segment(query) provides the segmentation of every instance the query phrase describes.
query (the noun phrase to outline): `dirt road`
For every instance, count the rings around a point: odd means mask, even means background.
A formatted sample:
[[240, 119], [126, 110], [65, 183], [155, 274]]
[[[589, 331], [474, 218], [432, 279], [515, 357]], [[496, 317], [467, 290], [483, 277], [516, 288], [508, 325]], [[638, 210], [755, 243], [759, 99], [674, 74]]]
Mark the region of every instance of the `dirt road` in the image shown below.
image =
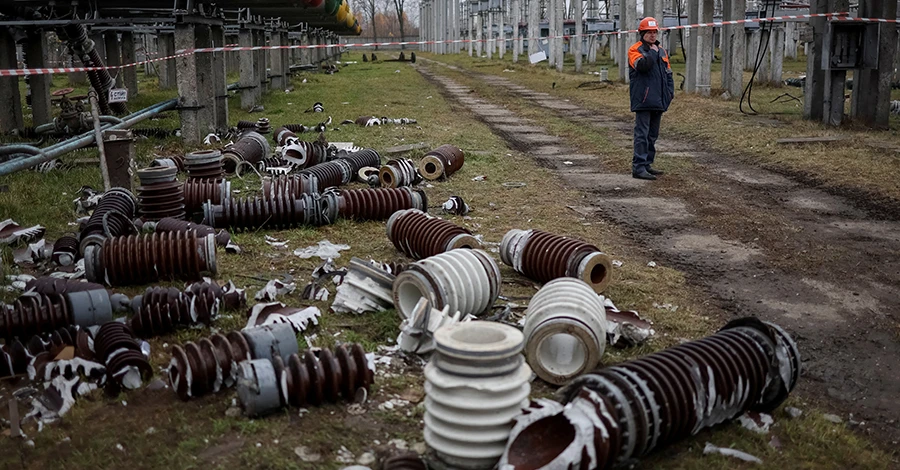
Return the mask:
[[[571, 146], [536, 123], [471, 92], [471, 88], [446, 77], [447, 66], [431, 63], [417, 67], [425, 76], [441, 86], [448, 100], [471, 111], [516, 149], [532, 156], [539, 164], [555, 171], [566, 185], [586, 195], [575, 209], [586, 216], [612, 220], [658, 261], [684, 271], [694, 284], [705, 290], [727, 316], [753, 315], [782, 324], [798, 341], [805, 365], [800, 390], [812, 398], [823, 399], [846, 419], [851, 412], [861, 431], [885, 443], [900, 441], [900, 281], [900, 223], [871, 215], [886, 212], [840, 195], [829, 194], [786, 176], [706, 151], [699, 145], [666, 135], [664, 119], [657, 160], [664, 169], [667, 159], [685, 161], [689, 171], [674, 171], [653, 183], [630, 178], [630, 167], [607, 168], [596, 154]], [[614, 148], [601, 150], [631, 155], [631, 123], [604, 116], [602, 111], [587, 109], [517, 85], [504, 77], [478, 74], [477, 79], [534, 107], [583, 127], [585, 132], [604, 132]]]

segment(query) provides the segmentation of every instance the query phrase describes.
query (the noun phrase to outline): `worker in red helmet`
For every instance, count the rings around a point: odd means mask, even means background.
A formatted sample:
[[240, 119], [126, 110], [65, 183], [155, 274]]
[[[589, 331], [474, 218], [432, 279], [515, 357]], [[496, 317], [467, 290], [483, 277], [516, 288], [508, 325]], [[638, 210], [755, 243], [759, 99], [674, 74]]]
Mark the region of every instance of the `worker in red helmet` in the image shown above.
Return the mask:
[[664, 172], [652, 168], [656, 153], [655, 144], [659, 134], [662, 114], [667, 110], [674, 96], [674, 83], [668, 54], [658, 41], [659, 29], [656, 19], [647, 16], [640, 22], [639, 29], [640, 41], [631, 46], [628, 53], [631, 111], [635, 113], [634, 142], [634, 150], [632, 168], [632, 174], [634, 178], [649, 180], [654, 180]]

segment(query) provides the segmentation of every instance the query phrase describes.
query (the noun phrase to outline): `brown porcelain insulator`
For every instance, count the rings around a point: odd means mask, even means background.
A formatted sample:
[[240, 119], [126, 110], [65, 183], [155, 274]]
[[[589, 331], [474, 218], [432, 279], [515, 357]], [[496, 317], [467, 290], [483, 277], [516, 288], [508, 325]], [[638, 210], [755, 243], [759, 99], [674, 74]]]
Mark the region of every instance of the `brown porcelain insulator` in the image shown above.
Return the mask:
[[427, 470], [426, 464], [418, 454], [414, 452], [405, 453], [394, 455], [384, 460], [381, 469], [384, 470]]
[[8, 340], [16, 337], [25, 338], [44, 333], [48, 333], [60, 328], [74, 324], [73, 316], [63, 294], [45, 294], [29, 293], [19, 297], [10, 305], [0, 305], [0, 336]]
[[427, 153], [419, 163], [419, 171], [423, 177], [429, 180], [435, 180], [441, 178], [447, 178], [460, 169], [464, 163], [464, 155], [461, 149], [455, 146], [449, 144], [445, 144]]
[[231, 195], [231, 183], [225, 179], [213, 180], [204, 179], [206, 180], [188, 179], [183, 184], [183, 189], [185, 205], [185, 212], [190, 215], [202, 211], [202, 204], [210, 200], [215, 204], [219, 204]]
[[189, 296], [207, 296], [207, 303], [212, 303], [213, 299], [217, 299], [222, 307], [231, 310], [235, 310], [246, 306], [246, 296], [243, 289], [237, 289], [231, 282], [223, 288], [214, 282], [199, 282], [191, 284], [185, 288], [184, 293]]
[[258, 123], [253, 121], [239, 120], [236, 125], [237, 129], [241, 130], [252, 129], [256, 129], [257, 124]]
[[[734, 419], [746, 411], [769, 412], [783, 402], [796, 384], [801, 368], [799, 352], [795, 343], [780, 327], [750, 317], [731, 322], [711, 337], [686, 343], [637, 359], [580, 376], [559, 391], [565, 408], [554, 402], [536, 403], [516, 420], [506, 452], [500, 462], [500, 468], [533, 469], [535, 462], [551, 462], [564, 449], [574, 460], [568, 462], [572, 468], [588, 468], [605, 469], [628, 462], [664, 445], [697, 433], [701, 429]], [[592, 439], [587, 439], [586, 428], [575, 430], [574, 422], [591, 424]], [[568, 441], [579, 442], [577, 449], [568, 449]], [[549, 435], [557, 436], [565, 441], [545, 439]], [[569, 434], [562, 433], [563, 429], [574, 430]]]
[[148, 360], [141, 350], [140, 343], [135, 337], [130, 327], [120, 322], [112, 321], [102, 324], [94, 339], [94, 350], [96, 358], [106, 366], [107, 377], [107, 389], [111, 392], [116, 392], [121, 388], [124, 377], [123, 369], [130, 366], [135, 367], [139, 372], [142, 380], [148, 380], [154, 373]]
[[226, 174], [235, 174], [238, 170], [238, 166], [245, 162], [254, 167], [263, 159], [267, 157], [271, 154], [271, 148], [265, 137], [258, 133], [253, 131], [246, 131], [231, 145], [225, 148], [222, 152], [224, 160], [224, 169]]
[[256, 125], [256, 130], [259, 134], [264, 135], [270, 133], [271, 131], [270, 123], [269, 119], [265, 117], [258, 118]]
[[595, 246], [577, 239], [561, 236], [538, 230], [525, 231], [513, 229], [504, 236], [500, 249], [501, 260], [518, 272], [536, 281], [545, 282], [561, 277], [572, 277], [581, 279], [599, 293], [604, 291], [610, 281], [612, 270], [611, 259]]
[[355, 176], [362, 167], [372, 167], [379, 168], [381, 165], [381, 157], [374, 149], [366, 148], [350, 154], [339, 159], [347, 161], [351, 166], [351, 174]]
[[[27, 373], [28, 366], [32, 358], [43, 352], [49, 352], [54, 358], [65, 346], [77, 346], [79, 331], [85, 332], [74, 326], [68, 326], [46, 334], [32, 336], [30, 340], [24, 343], [17, 339], [8, 340], [5, 345], [0, 346], [0, 378]], [[93, 354], [88, 349], [87, 354]]]
[[106, 236], [121, 236], [133, 233], [136, 231], [131, 221], [137, 216], [138, 200], [130, 191], [117, 187], [105, 192], [101, 198], [97, 206], [80, 234], [80, 250], [82, 254], [87, 245], [101, 243]]
[[[295, 132], [303, 132], [305, 126], [297, 124], [298, 125], [286, 125], [279, 128], [275, 131], [274, 136], [275, 141], [277, 145], [281, 146], [285, 145], [288, 141], [288, 139], [297, 139], [298, 137]], [[300, 127], [293, 129], [288, 128], [287, 126], [300, 126]]]
[[296, 167], [294, 163], [286, 161], [280, 157], [270, 157], [262, 160], [258, 165], [258, 169], [262, 172], [266, 172], [275, 175], [280, 175], [289, 173], [295, 169]]
[[419, 260], [457, 248], [481, 249], [482, 246], [470, 231], [449, 221], [431, 216], [421, 210], [411, 209], [398, 211], [392, 214], [387, 223], [387, 235], [397, 249], [413, 259]]
[[30, 280], [26, 284], [26, 291], [32, 290], [40, 294], [64, 294], [68, 292], [79, 292], [105, 288], [101, 285], [96, 283], [57, 278], [46, 276]]
[[78, 239], [73, 235], [64, 235], [54, 242], [51, 258], [52, 261], [58, 265], [63, 266], [69, 266], [75, 263], [80, 258], [79, 245]]
[[300, 133], [304, 132], [307, 128], [308, 127], [302, 124], [286, 124], [282, 126], [282, 127], [290, 131], [295, 133], [299, 132]]
[[285, 192], [280, 192], [271, 196], [247, 198], [228, 198], [220, 205], [204, 204], [204, 222], [217, 228], [229, 228], [235, 230], [250, 230], [262, 227], [271, 228], [290, 228], [305, 225], [318, 225], [321, 218], [321, 210], [318, 196], [306, 194], [296, 197], [290, 195]]
[[387, 187], [391, 188], [416, 185], [423, 180], [417, 169], [414, 162], [409, 159], [394, 159], [389, 161], [380, 168], [379, 175], [382, 187]]
[[282, 149], [282, 158], [289, 163], [298, 168], [305, 168], [317, 165], [328, 161], [328, 153], [327, 148], [324, 144], [317, 142], [310, 142], [300, 141], [296, 139], [290, 139], [284, 145]]
[[315, 176], [307, 174], [298, 174], [296, 175], [286, 175], [274, 177], [267, 177], [263, 179], [262, 186], [262, 191], [265, 197], [271, 197], [276, 194], [285, 192], [293, 197], [298, 198], [305, 194], [319, 194], [318, 180]]
[[113, 286], [142, 284], [169, 279], [199, 280], [206, 274], [215, 274], [217, 270], [216, 261], [216, 244], [213, 236], [200, 237], [194, 232], [165, 232], [136, 236], [119, 237], [107, 239], [99, 249], [89, 248], [85, 254], [85, 269], [87, 279], [92, 282], [101, 281]]
[[187, 154], [184, 159], [184, 165], [188, 174], [188, 179], [210, 179], [215, 180], [224, 178], [224, 171], [222, 153], [218, 150], [199, 150]]
[[234, 309], [240, 307], [245, 301], [241, 293], [232, 296], [215, 283], [202, 282], [192, 284], [183, 292], [174, 288], [156, 287], [148, 288], [144, 294], [135, 297], [132, 302], [135, 313], [131, 320], [130, 326], [138, 337], [147, 338], [164, 334], [173, 331], [179, 326], [185, 326], [199, 324], [210, 325], [222, 306]]
[[251, 359], [250, 347], [244, 336], [238, 330], [226, 334], [214, 334], [195, 343], [191, 342], [172, 348], [172, 358], [168, 372], [170, 383], [179, 398], [186, 401], [191, 398], [217, 392], [220, 386], [228, 387], [234, 383], [228, 383], [235, 375], [238, 362]]
[[226, 230], [222, 229], [217, 232], [214, 228], [207, 225], [199, 224], [171, 218], [164, 218], [157, 222], [155, 232], [180, 232], [184, 233], [190, 231], [194, 231], [200, 237], [204, 237], [208, 235], [213, 235], [217, 245], [222, 247], [227, 246], [231, 239], [230, 235]]
[[185, 172], [185, 160], [183, 156], [179, 155], [172, 155], [172, 156], [157, 158], [151, 161], [150, 167], [173, 167], [177, 168], [178, 172]]
[[338, 159], [302, 169], [299, 174], [313, 176], [316, 178], [318, 188], [321, 191], [331, 187], [335, 187], [344, 185], [350, 182], [356, 173], [351, 162], [344, 159]]
[[338, 215], [343, 218], [362, 220], [384, 220], [390, 217], [394, 212], [405, 209], [427, 209], [427, 198], [423, 190], [412, 190], [406, 186], [401, 188], [372, 188], [337, 191]]
[[358, 389], [363, 388], [367, 390], [374, 382], [374, 373], [369, 369], [364, 350], [361, 345], [355, 343], [350, 345], [343, 344], [336, 347], [333, 352], [327, 349], [321, 349], [314, 353], [308, 349], [301, 355], [293, 354], [285, 362], [278, 356], [273, 361], [276, 374], [287, 386], [282, 388], [282, 402], [294, 407], [303, 407], [309, 405], [317, 406], [326, 402], [335, 403], [341, 396], [346, 400], [353, 400]]
[[142, 218], [146, 220], [158, 220], [165, 217], [171, 217], [181, 219], [185, 218], [185, 201], [182, 183], [175, 179], [177, 173], [174, 168], [158, 167], [139, 169], [138, 174], [142, 185], [137, 188], [139, 204], [139, 211]]

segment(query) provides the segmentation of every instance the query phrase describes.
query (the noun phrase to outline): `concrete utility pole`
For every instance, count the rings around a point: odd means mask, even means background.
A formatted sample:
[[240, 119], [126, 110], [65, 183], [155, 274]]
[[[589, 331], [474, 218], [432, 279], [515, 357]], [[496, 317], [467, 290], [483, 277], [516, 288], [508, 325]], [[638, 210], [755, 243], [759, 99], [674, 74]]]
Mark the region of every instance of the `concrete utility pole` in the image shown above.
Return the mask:
[[548, 56], [548, 68], [555, 68], [556, 52], [555, 43], [553, 38], [558, 34], [556, 27], [556, 2], [560, 0], [546, 0], [545, 3], [547, 12], [546, 14], [548, 21], [548, 38], [547, 42]]
[[[882, 129], [888, 129], [890, 112], [892, 67], [898, 39], [896, 24], [888, 23], [878, 23], [879, 32], [877, 44], [867, 43], [865, 47], [876, 47], [878, 53], [877, 68], [858, 70], [854, 72], [854, 84], [851, 99], [851, 115], [853, 119], [866, 125]], [[859, 16], [865, 18], [876, 18], [895, 19], [897, 15], [897, 2], [893, 0], [861, 0], [859, 6]]]
[[538, 0], [528, 0], [528, 17], [527, 21], [528, 25], [528, 34], [529, 38], [528, 51], [528, 55], [535, 54], [539, 49], [540, 23], [541, 18], [540, 1]]
[[480, 58], [482, 56], [483, 38], [483, 16], [484, 12], [479, 11], [475, 17], [475, 24], [476, 42], [475, 46], [476, 52], [476, 56]]
[[[732, 98], [741, 96], [743, 91], [743, 78], [744, 60], [746, 56], [745, 49], [746, 37], [743, 24], [727, 25], [723, 27], [722, 68], [722, 86]], [[724, 0], [723, 7], [723, 21], [741, 20], [745, 17], [746, 0]]]
[[[193, 54], [177, 58], [178, 73], [177, 82], [181, 108], [180, 112], [182, 137], [187, 145], [199, 144], [208, 133], [215, 131], [215, 109], [211, 54]], [[175, 40], [177, 50], [211, 47], [212, 43], [209, 25], [194, 23], [182, 20], [175, 24]]]
[[520, 4], [519, 0], [511, 0], [512, 18], [512, 26], [513, 54], [512, 59], [513, 63], [517, 63], [519, 58], [520, 50], [519, 25], [521, 20], [520, 15]]
[[[31, 75], [28, 82], [31, 90], [32, 125], [36, 126], [47, 123], [52, 122], [52, 112], [50, 96], [52, 75]], [[30, 34], [24, 47], [26, 67], [31, 68], [48, 68], [47, 56], [48, 52], [47, 34], [42, 30], [35, 30]]]
[[[634, 33], [619, 34], [617, 40], [618, 44], [619, 56], [618, 60], [620, 80], [629, 83], [628, 49], [637, 41], [638, 35]], [[636, 7], [636, 0], [620, 0], [620, 29], [625, 31], [638, 28], [639, 24]]]
[[583, 13], [583, 5], [582, 0], [570, 0], [573, 4], [575, 26], [575, 31], [570, 44], [574, 45], [572, 51], [574, 55], [575, 67], [575, 73], [582, 73], [582, 41], [584, 37], [582, 33], [583, 25], [582, 19]]
[[498, 53], [499, 59], [503, 59], [506, 47], [505, 24], [505, 20], [504, 16], [505, 11], [504, 4], [504, 0], [500, 0], [500, 6], [498, 30]]
[[[106, 65], [111, 66], [109, 67], [122, 65], [121, 52], [121, 48], [118, 37], [118, 33], [114, 32], [104, 32], [104, 39], [106, 47]], [[115, 69], [115, 72], [110, 72], [111, 74], [115, 73], [115, 85], [118, 89], [124, 87], [124, 74], [122, 73], [122, 69]]]
[[565, 15], [565, 0], [557, 0], [556, 7], [556, 17], [558, 33], [559, 36], [556, 42], [557, 53], [556, 54], [556, 68], [558, 72], [562, 72], [563, 68], [565, 55], [564, 52], [564, 45], [565, 39], [561, 36], [565, 35], [565, 29], [564, 25]]
[[[812, 32], [812, 39], [807, 57], [807, 73], [804, 90], [804, 118], [812, 120], [822, 121], [826, 124], [835, 126], [840, 125], [843, 118], [844, 104], [844, 86], [847, 72], [843, 70], [836, 70], [828, 71], [823, 68], [823, 56], [829, 56], [829, 51], [824, 51], [824, 41], [827, 23], [827, 18], [810, 18], [809, 22]], [[810, 0], [810, 13], [815, 14], [836, 11], [848, 11], [836, 9], [849, 7], [849, 0]]]
[[[686, 69], [686, 77], [685, 90], [690, 93], [697, 93], [708, 96], [710, 92], [710, 73], [712, 50], [711, 46], [713, 33], [711, 28], [706, 27], [691, 30], [688, 51], [688, 63]], [[695, 3], [689, 3], [689, 24], [712, 22], [714, 0], [700, 0]]]
[[[123, 64], [137, 63], [136, 44], [134, 33], [129, 31], [123, 31], [121, 38], [121, 56]], [[128, 89], [129, 99], [138, 95], [137, 67], [133, 66], [118, 70], [123, 78], [124, 87]]]
[[[469, 41], [467, 45], [468, 49], [468, 54], [471, 58], [474, 54], [474, 45], [472, 41], [475, 39], [474, 34], [474, 15], [470, 8], [467, 17], [467, 38]], [[472, 3], [466, 3], [471, 7]]]

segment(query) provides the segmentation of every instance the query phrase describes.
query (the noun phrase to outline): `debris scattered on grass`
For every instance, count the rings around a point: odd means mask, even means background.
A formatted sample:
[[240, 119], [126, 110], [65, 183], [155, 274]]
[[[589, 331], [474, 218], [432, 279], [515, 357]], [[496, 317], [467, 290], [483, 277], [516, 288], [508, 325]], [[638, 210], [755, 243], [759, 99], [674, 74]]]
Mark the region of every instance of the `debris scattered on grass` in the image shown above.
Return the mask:
[[320, 310], [314, 306], [303, 308], [288, 307], [279, 302], [274, 302], [270, 303], [258, 303], [252, 307], [248, 321], [245, 328], [281, 323], [290, 323], [295, 332], [305, 331], [310, 326], [310, 322], [314, 325], [318, 325], [318, 320], [321, 316]]
[[653, 268], [657, 267], [657, 263], [655, 261], [651, 261], [649, 262], [648, 262], [647, 266]]
[[624, 263], [622, 261], [618, 260], [612, 260], [612, 265], [617, 268], [622, 267]]
[[789, 417], [795, 419], [800, 417], [803, 413], [803, 411], [795, 407], [785, 407], [784, 410]]
[[295, 250], [293, 253], [297, 256], [305, 259], [317, 256], [324, 260], [331, 258], [336, 258], [340, 257], [340, 251], [349, 250], [351, 246], [343, 244], [334, 244], [327, 240], [322, 240], [315, 245], [300, 249]]
[[822, 417], [827, 421], [831, 422], [835, 424], [839, 424], [843, 422], [842, 418], [836, 415], [832, 414], [823, 414]]
[[447, 201], [442, 204], [442, 209], [444, 213], [455, 215], [466, 215], [470, 212], [470, 208], [464, 201], [461, 197], [457, 196], [451, 196]]
[[472, 181], [478, 182], [487, 180], [487, 176], [483, 175], [479, 175], [474, 177], [473, 176]]
[[759, 464], [764, 463], [759, 458], [744, 452], [730, 448], [725, 448], [716, 446], [711, 443], [707, 442], [703, 451], [704, 454], [718, 454], [733, 457], [748, 462]]
[[0, 222], [0, 245], [16, 245], [20, 243], [28, 243], [41, 238], [47, 230], [43, 226], [37, 225], [25, 228], [15, 222], [10, 218]]
[[759, 413], [750, 411], [739, 417], [738, 420], [743, 427], [751, 431], [762, 434], [768, 434], [770, 427], [774, 422], [773, 418], [771, 415], [764, 413]]
[[270, 280], [265, 287], [258, 291], [255, 295], [255, 300], [260, 301], [271, 302], [275, 301], [278, 296], [283, 295], [287, 295], [293, 292], [296, 288], [296, 284], [292, 282], [286, 283], [276, 279], [277, 280]]
[[268, 235], [265, 235], [265, 243], [276, 248], [287, 248], [287, 244], [289, 240], [282, 241]]

